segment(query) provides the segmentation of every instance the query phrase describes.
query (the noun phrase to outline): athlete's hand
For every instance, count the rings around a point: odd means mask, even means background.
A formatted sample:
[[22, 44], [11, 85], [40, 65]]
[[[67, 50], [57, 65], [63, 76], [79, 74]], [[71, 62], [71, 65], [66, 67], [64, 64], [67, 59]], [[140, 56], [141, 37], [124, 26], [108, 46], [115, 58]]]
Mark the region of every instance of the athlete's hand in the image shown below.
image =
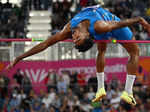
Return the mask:
[[140, 23], [143, 27], [146, 31], [147, 30], [148, 33], [150, 33], [150, 25], [145, 19], [141, 17], [140, 19]]
[[150, 24], [149, 24], [145, 26], [145, 30], [149, 33], [147, 34], [150, 34]]
[[148, 34], [150, 34], [150, 24], [148, 25], [146, 31], [147, 29]]
[[20, 60], [21, 59], [17, 58], [9, 64], [6, 69], [9, 70], [15, 66]]

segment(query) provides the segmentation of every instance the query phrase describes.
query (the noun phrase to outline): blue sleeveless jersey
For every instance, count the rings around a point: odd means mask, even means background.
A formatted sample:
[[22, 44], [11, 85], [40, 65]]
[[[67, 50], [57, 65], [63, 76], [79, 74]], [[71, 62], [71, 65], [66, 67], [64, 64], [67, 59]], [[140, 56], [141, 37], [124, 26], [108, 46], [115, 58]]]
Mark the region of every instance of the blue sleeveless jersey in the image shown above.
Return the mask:
[[130, 29], [127, 27], [122, 28], [114, 30], [110, 32], [100, 34], [96, 33], [96, 31], [94, 29], [94, 23], [97, 21], [101, 21], [99, 20], [106, 21], [120, 21], [120, 19], [119, 18], [108, 11], [102, 8], [98, 5], [90, 7], [88, 7], [84, 9], [72, 18], [70, 22], [71, 26], [71, 29], [75, 28], [81, 21], [85, 20], [89, 20], [90, 22], [89, 31], [91, 36], [94, 37], [95, 40], [108, 40], [110, 38], [116, 38], [118, 40], [131, 40], [133, 35]]

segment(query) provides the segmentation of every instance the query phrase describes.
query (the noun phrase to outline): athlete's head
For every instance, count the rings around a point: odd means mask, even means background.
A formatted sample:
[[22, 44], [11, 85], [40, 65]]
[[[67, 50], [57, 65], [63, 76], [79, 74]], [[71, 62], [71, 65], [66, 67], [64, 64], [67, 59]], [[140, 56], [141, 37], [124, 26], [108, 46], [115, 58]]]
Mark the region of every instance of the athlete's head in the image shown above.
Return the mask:
[[80, 45], [75, 45], [75, 48], [80, 52], [85, 52], [90, 49], [93, 45], [94, 43], [92, 39], [90, 38], [86, 38], [84, 41], [84, 43]]
[[92, 47], [94, 43], [92, 38], [91, 38], [89, 33], [88, 30], [87, 30], [83, 28], [83, 29], [79, 27], [75, 28], [72, 30], [72, 37], [73, 41], [75, 44], [75, 48], [78, 49], [79, 52], [84, 52], [88, 50]]

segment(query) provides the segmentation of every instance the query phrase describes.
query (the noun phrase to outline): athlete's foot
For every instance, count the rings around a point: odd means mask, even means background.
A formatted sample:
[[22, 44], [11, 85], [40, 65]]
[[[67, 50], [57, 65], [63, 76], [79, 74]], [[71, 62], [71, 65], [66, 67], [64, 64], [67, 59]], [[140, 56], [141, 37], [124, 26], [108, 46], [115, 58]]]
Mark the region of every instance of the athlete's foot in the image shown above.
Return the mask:
[[127, 103], [132, 105], [133, 106], [137, 105], [136, 104], [136, 102], [132, 94], [129, 95], [126, 91], [124, 91], [121, 96], [121, 99]]
[[105, 87], [101, 88], [97, 91], [95, 98], [91, 101], [93, 102], [97, 102], [101, 100], [105, 95], [106, 97], [106, 93], [104, 88]]

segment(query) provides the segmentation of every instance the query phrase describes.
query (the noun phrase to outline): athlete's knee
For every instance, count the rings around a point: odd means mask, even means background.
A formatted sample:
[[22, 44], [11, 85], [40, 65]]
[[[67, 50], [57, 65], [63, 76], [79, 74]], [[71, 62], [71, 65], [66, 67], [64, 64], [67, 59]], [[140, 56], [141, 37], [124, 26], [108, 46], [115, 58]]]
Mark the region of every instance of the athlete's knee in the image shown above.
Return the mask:
[[98, 49], [98, 55], [102, 55], [100, 56], [105, 55], [106, 51], [105, 47], [104, 49]]
[[102, 44], [98, 44], [98, 51], [99, 55], [101, 55], [105, 54], [107, 48], [107, 44], [105, 43], [100, 43]]
[[139, 59], [139, 49], [137, 49], [132, 52], [130, 52], [129, 62], [134, 63], [138, 63]]
[[139, 52], [140, 52], [138, 47], [134, 48], [130, 53], [129, 52], [130, 56], [134, 57], [138, 57], [139, 56]]
[[107, 51], [104, 50], [100, 50], [102, 51], [98, 51], [97, 56], [105, 56], [105, 52]]

